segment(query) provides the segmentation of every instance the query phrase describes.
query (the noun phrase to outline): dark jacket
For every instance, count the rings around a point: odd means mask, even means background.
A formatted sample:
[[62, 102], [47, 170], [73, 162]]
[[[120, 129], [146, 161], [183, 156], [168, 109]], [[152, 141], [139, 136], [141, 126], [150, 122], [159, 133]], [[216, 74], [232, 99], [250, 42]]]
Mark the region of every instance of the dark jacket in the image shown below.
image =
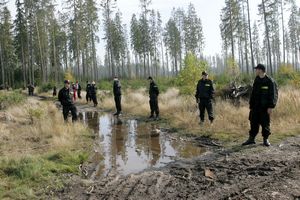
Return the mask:
[[259, 78], [261, 77], [257, 76], [254, 82], [253, 86], [253, 90], [250, 99], [250, 109], [259, 110], [265, 110], [269, 108], [275, 108], [277, 101], [277, 95], [275, 83], [273, 79], [267, 76], [263, 77], [265, 78]]
[[200, 80], [199, 81], [197, 85], [195, 97], [198, 99], [213, 99], [214, 91], [213, 82], [211, 80], [207, 79], [207, 80], [202, 79]]
[[86, 90], [87, 94], [91, 94], [90, 93], [91, 84], [89, 82], [86, 87]]
[[158, 97], [159, 93], [159, 91], [158, 87], [155, 82], [151, 82], [150, 84], [149, 93], [150, 98], [154, 98]]
[[97, 91], [96, 93], [97, 90], [97, 87], [95, 85], [91, 85], [90, 88], [90, 94], [92, 95], [96, 95]]
[[113, 90], [114, 96], [121, 96], [122, 95], [121, 90], [121, 85], [119, 80], [115, 80], [113, 84]]
[[65, 87], [63, 88], [59, 91], [58, 98], [59, 102], [60, 101], [63, 106], [68, 106], [73, 105], [72, 97], [70, 93], [70, 89], [66, 89]]

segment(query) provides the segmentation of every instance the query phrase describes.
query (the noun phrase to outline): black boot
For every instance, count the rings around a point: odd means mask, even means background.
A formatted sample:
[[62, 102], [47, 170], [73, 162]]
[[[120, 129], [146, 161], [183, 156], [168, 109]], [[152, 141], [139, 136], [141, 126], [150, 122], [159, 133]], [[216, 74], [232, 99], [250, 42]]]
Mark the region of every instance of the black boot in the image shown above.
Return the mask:
[[147, 118], [152, 119], [154, 118], [154, 115], [152, 114]]
[[249, 136], [248, 140], [243, 143], [242, 146], [250, 145], [255, 144], [257, 144], [255, 142], [255, 138], [253, 136]]
[[271, 145], [268, 139], [266, 138], [264, 138], [263, 141], [263, 145], [267, 147], [271, 146]]

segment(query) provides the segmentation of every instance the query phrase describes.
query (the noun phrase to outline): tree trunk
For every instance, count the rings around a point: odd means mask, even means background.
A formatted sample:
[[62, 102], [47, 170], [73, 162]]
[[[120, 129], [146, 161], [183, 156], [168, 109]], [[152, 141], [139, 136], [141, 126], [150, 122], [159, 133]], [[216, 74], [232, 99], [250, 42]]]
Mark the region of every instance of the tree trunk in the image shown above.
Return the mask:
[[249, 33], [250, 43], [251, 59], [251, 63], [253, 71], [254, 71], [254, 67], [255, 65], [254, 61], [253, 46], [252, 37], [251, 26], [250, 11], [249, 4], [249, 0], [247, 0], [247, 4], [248, 20], [248, 25]]
[[232, 55], [232, 59], [235, 60], [234, 44], [234, 37], [233, 32], [232, 17], [232, 12], [231, 10], [232, 8], [230, 4], [230, 11], [229, 13], [230, 17], [229, 15], [230, 21], [230, 25], [231, 39], [231, 47]]
[[269, 35], [269, 30], [267, 22], [267, 15], [265, 7], [265, 0], [262, 0], [263, 13], [264, 17], [265, 30], [266, 34], [267, 43], [268, 55], [269, 67], [271, 75], [273, 75], [272, 59], [271, 52], [270, 40]]
[[282, 19], [281, 21], [282, 23], [282, 35], [283, 39], [282, 37], [283, 41], [282, 39], [283, 51], [283, 62], [285, 65], [286, 61], [286, 52], [285, 45], [286, 47], [285, 42], [285, 32], [284, 17], [283, 4], [283, 0], [281, 0], [281, 11], [282, 17], [281, 15]]
[[5, 80], [4, 67], [5, 69], [3, 54], [3, 50], [1, 42], [0, 45], [0, 60], [1, 72], [1, 76], [3, 78], [1, 78], [3, 86], [5, 84]]

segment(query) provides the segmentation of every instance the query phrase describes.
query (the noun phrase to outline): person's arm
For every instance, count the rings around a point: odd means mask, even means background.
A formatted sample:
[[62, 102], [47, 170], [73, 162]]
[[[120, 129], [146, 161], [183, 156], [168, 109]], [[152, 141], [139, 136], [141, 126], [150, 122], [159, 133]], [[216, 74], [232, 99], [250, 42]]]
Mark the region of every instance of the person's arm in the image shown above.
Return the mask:
[[215, 92], [215, 91], [213, 83], [213, 81], [211, 81], [210, 92], [210, 96], [213, 100]]
[[254, 93], [256, 88], [256, 83], [254, 82], [251, 94], [250, 98], [249, 105], [250, 110], [252, 110], [254, 106], [254, 101], [255, 101], [254, 97]]
[[272, 80], [271, 79], [269, 86], [269, 91], [268, 108], [274, 109], [276, 105], [277, 101], [277, 97], [276, 92], [275, 82]]
[[196, 89], [195, 99], [196, 98], [198, 100], [200, 94], [199, 93], [199, 86], [200, 82], [198, 82]]
[[58, 99], [62, 104], [62, 90], [60, 90], [58, 95]]

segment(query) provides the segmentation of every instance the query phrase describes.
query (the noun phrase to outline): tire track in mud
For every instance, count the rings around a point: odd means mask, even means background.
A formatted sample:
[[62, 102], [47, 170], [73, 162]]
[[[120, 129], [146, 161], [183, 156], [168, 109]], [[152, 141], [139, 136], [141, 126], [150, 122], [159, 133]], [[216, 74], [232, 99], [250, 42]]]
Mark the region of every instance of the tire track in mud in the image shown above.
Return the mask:
[[[298, 137], [289, 140], [282, 149], [278, 147], [264, 148], [260, 147], [243, 150], [239, 152], [230, 153], [227, 157], [222, 153], [214, 153], [206, 155], [197, 159], [175, 162], [157, 171], [147, 171], [139, 174], [122, 177], [115, 182], [111, 182], [105, 178], [98, 182], [106, 183], [106, 187], [101, 187], [102, 184], [95, 183], [97, 188], [93, 194], [86, 199], [99, 199], [297, 199], [300, 195], [300, 146], [296, 144], [300, 142], [300, 138]], [[213, 179], [204, 175], [205, 169], [210, 169], [216, 178]]]

